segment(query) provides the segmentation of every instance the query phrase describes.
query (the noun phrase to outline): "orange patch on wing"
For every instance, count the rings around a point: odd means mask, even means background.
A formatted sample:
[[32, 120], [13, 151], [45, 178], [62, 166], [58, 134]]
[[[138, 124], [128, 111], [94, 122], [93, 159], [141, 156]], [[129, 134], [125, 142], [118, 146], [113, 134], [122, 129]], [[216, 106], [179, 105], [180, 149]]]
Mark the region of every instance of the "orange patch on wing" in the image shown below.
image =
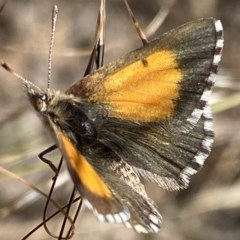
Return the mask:
[[178, 66], [175, 53], [169, 50], [164, 50], [154, 53], [143, 59], [141, 59], [127, 66], [106, 78], [101, 89], [90, 97], [90, 100], [105, 103], [109, 106], [109, 116], [112, 117], [122, 118], [128, 120], [153, 121], [170, 118], [173, 113], [175, 105], [174, 101], [179, 98], [179, 83], [182, 78], [182, 73]]
[[66, 136], [59, 132], [58, 133], [58, 137], [60, 138], [63, 150], [67, 156], [67, 159], [73, 170], [78, 177], [81, 182], [81, 183], [87, 190], [100, 197], [105, 198], [112, 198], [112, 194], [108, 187], [107, 186], [86, 159], [74, 146]]

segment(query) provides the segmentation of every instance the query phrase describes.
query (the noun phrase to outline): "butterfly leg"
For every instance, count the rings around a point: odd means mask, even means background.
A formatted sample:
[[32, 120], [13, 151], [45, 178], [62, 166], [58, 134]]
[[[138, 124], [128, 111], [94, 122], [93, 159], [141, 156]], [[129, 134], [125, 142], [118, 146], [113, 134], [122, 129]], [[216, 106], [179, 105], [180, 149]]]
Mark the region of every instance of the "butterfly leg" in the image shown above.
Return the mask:
[[48, 165], [53, 171], [57, 176], [58, 170], [54, 164], [48, 159], [44, 157], [47, 154], [55, 150], [56, 148], [57, 150], [57, 146], [58, 145], [54, 144], [43, 151], [38, 155], [39, 159]]

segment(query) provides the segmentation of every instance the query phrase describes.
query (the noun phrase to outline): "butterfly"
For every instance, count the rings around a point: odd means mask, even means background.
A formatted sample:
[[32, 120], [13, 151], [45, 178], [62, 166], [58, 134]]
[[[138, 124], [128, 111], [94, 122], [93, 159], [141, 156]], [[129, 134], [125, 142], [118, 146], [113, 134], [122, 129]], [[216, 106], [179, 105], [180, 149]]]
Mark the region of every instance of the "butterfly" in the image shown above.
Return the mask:
[[87, 205], [101, 222], [122, 223], [138, 232], [145, 233], [155, 233], [159, 231], [162, 218], [158, 210], [146, 193], [142, 178], [168, 190], [177, 190], [187, 187], [191, 176], [201, 169], [211, 150], [214, 137], [212, 115], [208, 103], [214, 84], [218, 66], [221, 59], [223, 44], [223, 29], [220, 21], [213, 18], [208, 18], [187, 23], [166, 33], [159, 38], [89, 74], [80, 80], [72, 84], [64, 93], [50, 89], [41, 89], [28, 81], [24, 81], [25, 90], [33, 107], [48, 125], [58, 146], [64, 157], [73, 182]]

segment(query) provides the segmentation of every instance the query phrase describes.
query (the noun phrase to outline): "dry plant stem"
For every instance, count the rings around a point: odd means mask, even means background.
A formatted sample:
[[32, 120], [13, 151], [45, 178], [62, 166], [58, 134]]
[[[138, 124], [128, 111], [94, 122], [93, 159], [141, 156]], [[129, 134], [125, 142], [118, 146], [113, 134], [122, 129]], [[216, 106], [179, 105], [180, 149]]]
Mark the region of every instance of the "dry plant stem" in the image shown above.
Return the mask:
[[[8, 175], [8, 176], [17, 180], [22, 183], [26, 186], [30, 188], [41, 195], [47, 199], [48, 199], [48, 195], [43, 192], [38, 188], [36, 187], [32, 184], [15, 174], [9, 171], [1, 166], [0, 167], [0, 172], [2, 172], [4, 174]], [[57, 204], [54, 200], [50, 199], [49, 200], [50, 202], [65, 215], [65, 212], [63, 211], [61, 206]], [[69, 217], [69, 221], [72, 222], [72, 221]]]
[[105, 7], [105, 0], [101, 0], [100, 8], [97, 21], [95, 37], [94, 44], [89, 60], [87, 67], [85, 71], [84, 76], [85, 76], [89, 74], [93, 71], [94, 61], [96, 61], [96, 66], [97, 70], [98, 68], [103, 66], [104, 50], [104, 31], [106, 18]]
[[161, 7], [156, 15], [153, 19], [148, 25], [145, 29], [144, 31], [148, 37], [149, 37], [155, 33], [160, 27], [163, 23], [168, 15], [172, 7], [175, 2], [175, 0], [167, 0], [169, 1], [165, 1], [163, 5]]
[[149, 42], [148, 41], [145, 34], [144, 33], [141, 29], [140, 26], [139, 22], [137, 20], [134, 15], [132, 10], [129, 5], [127, 0], [123, 0], [129, 14], [133, 22], [137, 32], [139, 36], [142, 41], [143, 45], [145, 45]]
[[66, 214], [63, 220], [62, 224], [58, 238], [59, 239], [69, 239], [73, 236], [74, 232], [73, 231], [74, 227], [75, 226], [71, 225], [67, 233], [66, 237], [62, 237], [64, 233], [64, 231], [66, 227], [67, 220], [67, 216], [70, 215], [70, 210], [72, 206], [74, 200], [75, 192], [75, 188], [73, 188], [72, 193], [70, 197], [67, 205]]
[[[20, 240], [25, 240], [38, 230], [40, 228], [47, 222], [49, 221], [63, 210], [68, 207], [68, 204], [62, 207], [62, 208], [55, 212], [39, 224], [26, 235]], [[73, 203], [77, 202], [78, 201], [82, 202], [81, 201], [83, 200], [79, 197], [75, 199], [74, 199]], [[72, 228], [71, 230], [73, 230]]]

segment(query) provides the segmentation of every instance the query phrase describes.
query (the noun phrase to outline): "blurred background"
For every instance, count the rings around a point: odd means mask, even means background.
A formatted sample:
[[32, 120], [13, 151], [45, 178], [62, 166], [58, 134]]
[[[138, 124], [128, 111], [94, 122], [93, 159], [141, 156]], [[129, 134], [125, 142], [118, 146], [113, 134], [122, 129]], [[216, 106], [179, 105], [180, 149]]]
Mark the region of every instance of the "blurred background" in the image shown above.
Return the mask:
[[[240, 83], [240, 0], [234, 0], [149, 0], [128, 0], [142, 27], [151, 40], [165, 32], [182, 24], [199, 18], [214, 17], [221, 19], [225, 32], [225, 43], [223, 57], [211, 103], [214, 111], [214, 116], [216, 137], [212, 152], [201, 171], [193, 177], [189, 188], [179, 192], [168, 192], [148, 184], [148, 192], [157, 203], [163, 218], [162, 231], [156, 235], [145, 235], [137, 234], [121, 225], [112, 225], [97, 222], [91, 212], [87, 210], [81, 213], [75, 227], [75, 234], [73, 239], [126, 239], [199, 240], [206, 239], [217, 240], [222, 239], [235, 240], [240, 239]], [[64, 91], [69, 85], [83, 76], [89, 57], [94, 38], [96, 22], [100, 1], [92, 0], [57, 0], [26, 1], [8, 0], [0, 14], [0, 59], [5, 61], [17, 72], [41, 87], [45, 88], [47, 84], [47, 72], [48, 52], [51, 29], [51, 15], [53, 3], [59, 6], [59, 13], [54, 47], [51, 88], [58, 89]], [[21, 82], [3, 69], [0, 69], [0, 166], [23, 178], [47, 194], [54, 173], [38, 159], [37, 155], [53, 143], [52, 139], [32, 109], [22, 89]], [[34, 227], [42, 221], [42, 215], [45, 199], [20, 181], [0, 172], [0, 239], [20, 239]], [[106, 1], [106, 10], [107, 14], [105, 63], [110, 61], [142, 45], [131, 21], [122, 0]], [[71, 192], [72, 186], [67, 171], [63, 169], [60, 176], [54, 197], [60, 204], [65, 202]], [[29, 239], [51, 239], [42, 228], [32, 235]], [[62, 219], [55, 218], [50, 224], [51, 229], [57, 234]], [[47, 156], [56, 164], [60, 156], [57, 150]], [[160, 29], [157, 25], [163, 20]], [[4, 1], [0, 1], [0, 6], [4, 5]]]

